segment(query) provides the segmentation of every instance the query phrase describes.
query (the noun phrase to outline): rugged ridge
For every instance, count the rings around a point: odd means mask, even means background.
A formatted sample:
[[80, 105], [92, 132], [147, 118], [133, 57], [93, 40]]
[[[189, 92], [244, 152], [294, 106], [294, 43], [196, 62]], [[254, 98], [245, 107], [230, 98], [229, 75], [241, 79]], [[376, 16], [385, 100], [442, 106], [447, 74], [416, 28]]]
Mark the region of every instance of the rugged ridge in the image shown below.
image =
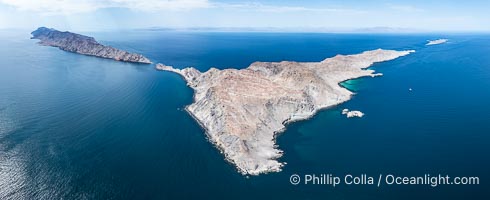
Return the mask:
[[60, 49], [71, 52], [87, 55], [105, 58], [112, 59], [119, 61], [150, 64], [152, 62], [150, 60], [142, 55], [134, 53], [130, 53], [125, 51], [108, 46], [103, 45], [97, 42], [94, 38], [66, 31], [67, 32], [62, 32], [51, 28], [41, 27], [31, 33], [32, 35], [31, 39], [38, 39], [40, 40], [39, 44], [49, 46], [57, 47]]
[[185, 108], [204, 127], [209, 138], [224, 154], [227, 160], [234, 164], [242, 174], [256, 175], [268, 172], [278, 172], [284, 164], [276, 160], [283, 155], [275, 143], [276, 134], [285, 130], [285, 123], [306, 119], [314, 115], [318, 110], [342, 103], [350, 99], [353, 93], [339, 85], [340, 82], [365, 76], [376, 76], [374, 70], [366, 69], [374, 63], [386, 61], [407, 55], [415, 51], [399, 51], [378, 49], [354, 55], [340, 55], [317, 62], [256, 62], [244, 69], [228, 69], [220, 70], [212, 68], [205, 72], [201, 72], [194, 68], [177, 69], [161, 64], [156, 65], [157, 69], [180, 74], [195, 91], [193, 103]]

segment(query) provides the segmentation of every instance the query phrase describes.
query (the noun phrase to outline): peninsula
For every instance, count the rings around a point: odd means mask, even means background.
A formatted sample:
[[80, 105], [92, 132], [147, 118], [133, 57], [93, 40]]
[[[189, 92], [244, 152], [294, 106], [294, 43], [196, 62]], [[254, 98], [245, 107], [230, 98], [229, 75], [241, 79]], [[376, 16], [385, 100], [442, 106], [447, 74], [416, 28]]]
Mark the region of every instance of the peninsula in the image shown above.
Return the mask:
[[150, 60], [142, 55], [134, 53], [130, 53], [125, 51], [108, 46], [103, 45], [97, 42], [94, 38], [70, 32], [62, 32], [51, 28], [41, 27], [31, 33], [32, 35], [31, 39], [38, 39], [40, 40], [39, 44], [49, 46], [58, 47], [59, 49], [80, 54], [99, 57], [117, 60], [118, 61], [151, 64]]
[[194, 68], [178, 69], [160, 64], [155, 65], [157, 69], [176, 73], [182, 76], [194, 91], [194, 102], [185, 108], [200, 124], [206, 130], [209, 140], [215, 144], [222, 152], [228, 161], [234, 164], [242, 174], [256, 175], [269, 172], [278, 172], [284, 164], [277, 160], [283, 153], [274, 142], [277, 134], [284, 131], [287, 123], [312, 117], [318, 110], [330, 107], [349, 100], [354, 93], [338, 85], [340, 82], [366, 76], [375, 76], [374, 70], [366, 69], [374, 63], [392, 60], [410, 54], [413, 50], [401, 51], [377, 49], [353, 55], [340, 55], [317, 62], [292, 62], [288, 61], [276, 62], [256, 62], [244, 69], [228, 69], [220, 70], [212, 68], [205, 72], [201, 72]]
[[432, 40], [428, 41], [427, 45], [426, 43], [427, 46], [432, 45], [442, 44], [447, 42], [449, 40], [447, 39], [438, 39], [436, 40]]

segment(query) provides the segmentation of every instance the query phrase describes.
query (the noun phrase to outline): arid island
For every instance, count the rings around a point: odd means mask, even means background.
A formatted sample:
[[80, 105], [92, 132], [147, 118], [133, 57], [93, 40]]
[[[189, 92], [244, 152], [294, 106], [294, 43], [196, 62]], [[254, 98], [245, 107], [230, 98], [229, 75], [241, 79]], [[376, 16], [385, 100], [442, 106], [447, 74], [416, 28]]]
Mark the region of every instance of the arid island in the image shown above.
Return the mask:
[[150, 64], [152, 62], [150, 60], [142, 55], [134, 53], [130, 53], [110, 46], [106, 46], [99, 43], [92, 37], [82, 35], [66, 31], [62, 32], [51, 28], [41, 27], [36, 30], [32, 32], [32, 39], [38, 39], [40, 40], [39, 44], [49, 46], [57, 47], [62, 50], [76, 53], [86, 55], [99, 57], [111, 59], [119, 61], [127, 62], [140, 63]]
[[447, 42], [449, 40], [447, 39], [439, 39], [435, 40], [429, 40], [427, 44], [426, 44], [427, 46], [434, 45], [442, 44]]
[[227, 160], [234, 164], [242, 174], [256, 175], [269, 172], [278, 172], [284, 164], [276, 160], [283, 154], [275, 143], [275, 136], [284, 130], [287, 123], [312, 117], [318, 110], [333, 106], [349, 100], [354, 93], [340, 86], [339, 83], [351, 79], [367, 76], [373, 77], [382, 74], [375, 74], [374, 70], [366, 69], [374, 63], [392, 60], [412, 53], [414, 50], [399, 51], [378, 49], [353, 55], [340, 55], [317, 62], [256, 62], [244, 69], [230, 69], [220, 70], [212, 68], [205, 72], [201, 72], [194, 68], [178, 69], [158, 63], [156, 69], [177, 73], [182, 76], [194, 91], [194, 102], [186, 107], [187, 111], [197, 120], [206, 131], [209, 138], [224, 154]]

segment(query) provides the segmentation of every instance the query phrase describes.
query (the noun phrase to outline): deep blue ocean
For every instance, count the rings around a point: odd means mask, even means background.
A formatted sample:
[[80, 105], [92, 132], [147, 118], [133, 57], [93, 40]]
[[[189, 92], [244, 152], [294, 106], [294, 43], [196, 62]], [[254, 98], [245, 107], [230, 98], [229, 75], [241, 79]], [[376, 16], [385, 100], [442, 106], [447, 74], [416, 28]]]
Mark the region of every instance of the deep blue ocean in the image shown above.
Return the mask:
[[[137, 31], [83, 33], [95, 37], [99, 42], [146, 55], [153, 61], [181, 68], [192, 66], [204, 71], [212, 67], [223, 68], [244, 68], [254, 61], [319, 61], [337, 54], [352, 54], [379, 48], [399, 50], [414, 49], [416, 53], [391, 61], [376, 64], [372, 67], [385, 76], [347, 81], [343, 85], [357, 93], [351, 101], [320, 112], [311, 119], [290, 124], [285, 132], [278, 136], [277, 143], [285, 153], [279, 160], [287, 163], [282, 172], [249, 177], [241, 175], [206, 138], [204, 130], [182, 109], [192, 102], [192, 91], [178, 75], [154, 70], [154, 65], [131, 64], [66, 52], [52, 47], [39, 46], [36, 40], [30, 40], [29, 31], [14, 31], [2, 30], [0, 37], [0, 199], [296, 199], [489, 199], [490, 161], [490, 35], [478, 34], [331, 34], [309, 33], [213, 33], [209, 32]], [[348, 185], [292, 185], [289, 178], [293, 174], [314, 174], [346, 175], [344, 174], [376, 176], [389, 173], [404, 176], [419, 176], [424, 175], [479, 176], [480, 185], [442, 185], [435, 187], [424, 185]], [[366, 114], [363, 118], [348, 119], [339, 112], [344, 108], [360, 110]], [[424, 46], [428, 39], [449, 38], [449, 43], [433, 46]]]

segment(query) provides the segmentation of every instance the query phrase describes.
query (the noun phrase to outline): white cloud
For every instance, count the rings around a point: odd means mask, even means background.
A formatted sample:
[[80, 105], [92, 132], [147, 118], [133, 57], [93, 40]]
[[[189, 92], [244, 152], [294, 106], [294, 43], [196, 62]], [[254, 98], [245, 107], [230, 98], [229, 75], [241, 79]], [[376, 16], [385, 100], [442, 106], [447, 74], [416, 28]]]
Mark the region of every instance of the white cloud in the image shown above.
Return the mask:
[[94, 11], [103, 8], [127, 8], [137, 10], [147, 11], [170, 10], [180, 10], [209, 7], [210, 5], [209, 0], [34, 0], [36, 1], [28, 0], [0, 0], [1, 3], [8, 5], [23, 11], [32, 11], [44, 14], [68, 14], [88, 12]]
[[389, 7], [393, 10], [397, 11], [408, 12], [423, 12], [424, 10], [420, 8], [414, 6], [408, 5], [390, 5]]
[[222, 3], [213, 3], [213, 7], [229, 9], [234, 9], [247, 11], [268, 12], [332, 12], [355, 13], [364, 13], [364, 11], [350, 9], [338, 8], [321, 8], [323, 7], [315, 8], [299, 6], [285, 6], [267, 5], [259, 3], [253, 2], [249, 2], [247, 3], [234, 4]]
[[187, 10], [199, 8], [214, 8], [233, 9], [241, 11], [266, 12], [278, 13], [291, 12], [336, 12], [349, 14], [356, 13], [363, 13], [363, 11], [340, 8], [315, 8], [299, 6], [286, 6], [268, 5], [254, 2], [234, 3], [215, 3], [208, 0], [34, 0], [0, 0], [0, 3], [11, 6], [22, 11], [31, 11], [43, 14], [53, 15], [60, 14], [72, 14], [89, 12], [104, 8], [126, 8], [134, 10], [147, 11], [183, 10]]
[[199, 8], [206, 8], [211, 6], [208, 0], [108, 0], [118, 4], [114, 7], [124, 7], [141, 10], [146, 11], [172, 10], [183, 10]]

